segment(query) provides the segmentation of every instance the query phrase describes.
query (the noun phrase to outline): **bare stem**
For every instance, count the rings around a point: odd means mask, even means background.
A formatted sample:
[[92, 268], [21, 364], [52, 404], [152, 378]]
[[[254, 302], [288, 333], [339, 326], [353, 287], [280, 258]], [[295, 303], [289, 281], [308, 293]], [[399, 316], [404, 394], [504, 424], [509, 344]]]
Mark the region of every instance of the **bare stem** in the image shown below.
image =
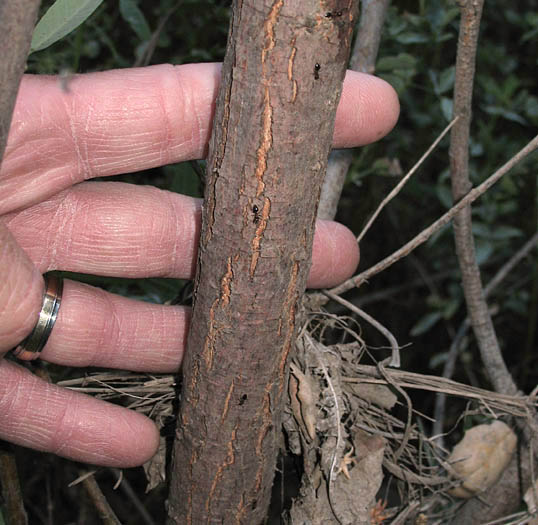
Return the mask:
[[[98, 511], [103, 523], [106, 525], [121, 525], [121, 523], [115, 514], [99, 486], [93, 475], [89, 475], [83, 479], [82, 483], [94, 505]], [[80, 475], [84, 474], [81, 470]]]
[[358, 236], [356, 241], [359, 243], [367, 232], [379, 214], [388, 203], [394, 198], [395, 198], [410, 178], [418, 169], [452, 127], [457, 121], [459, 117], [456, 117], [449, 123], [428, 149], [388, 195], [383, 200]]
[[[382, 28], [390, 0], [361, 0], [361, 13], [357, 37], [350, 57], [350, 69], [371, 74], [375, 71], [375, 64], [378, 52]], [[330, 220], [334, 219], [347, 173], [353, 158], [353, 150], [336, 150], [331, 153], [322, 189], [317, 218]]]
[[[521, 260], [529, 254], [532, 249], [538, 245], [538, 231], [504, 264], [490, 281], [484, 289], [484, 297], [488, 298], [495, 289], [510, 273]], [[454, 372], [456, 360], [459, 353], [461, 343], [467, 332], [470, 326], [469, 320], [467, 317], [461, 324], [451, 344], [443, 370], [442, 377], [451, 378]], [[446, 395], [443, 393], [438, 393], [436, 397], [434, 417], [435, 421], [433, 428], [433, 435], [440, 435], [443, 430], [443, 426], [446, 402]]]
[[476, 200], [507, 173], [517, 164], [528, 155], [538, 148], [538, 134], [530, 142], [508, 161], [483, 182], [479, 185], [467, 193], [460, 201], [427, 228], [403, 246], [384, 259], [373, 266], [346, 281], [340, 285], [330, 290], [332, 294], [339, 295], [355, 287], [358, 287], [373, 276], [381, 272], [410, 253], [419, 246], [425, 242], [435, 233], [451, 221], [458, 212]]
[[6, 513], [6, 517], [9, 523], [13, 525], [28, 525], [27, 516], [24, 506], [22, 493], [16, 464], [13, 453], [9, 450], [0, 450], [0, 484], [1, 492], [4, 502], [4, 506]]
[[399, 346], [396, 339], [392, 333], [374, 318], [350, 302], [328, 291], [322, 292], [328, 297], [341, 304], [370, 324], [386, 337], [390, 344], [392, 355], [389, 366], [398, 368], [400, 365], [400, 359]]
[[[517, 392], [517, 388], [505, 364], [485, 298], [479, 268], [476, 257], [472, 228], [471, 208], [467, 205], [454, 218], [454, 230], [456, 251], [462, 276], [463, 289], [468, 312], [484, 365], [495, 390], [504, 393], [513, 394]], [[454, 114], [461, 117], [452, 130], [449, 154], [450, 158], [452, 189], [454, 199], [459, 200], [468, 192], [471, 186], [468, 162], [471, 115], [476, 52], [483, 0], [473, 0], [463, 4], [460, 26], [456, 66], [454, 94]]]

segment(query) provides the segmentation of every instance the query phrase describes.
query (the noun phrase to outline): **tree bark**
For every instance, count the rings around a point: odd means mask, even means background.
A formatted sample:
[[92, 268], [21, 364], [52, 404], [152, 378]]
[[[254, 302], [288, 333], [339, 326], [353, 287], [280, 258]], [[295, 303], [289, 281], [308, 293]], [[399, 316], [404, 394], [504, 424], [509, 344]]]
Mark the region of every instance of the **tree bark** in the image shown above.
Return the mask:
[[20, 81], [23, 74], [40, 3], [40, 0], [0, 0], [0, 30], [3, 53], [0, 62], [0, 165], [3, 155], [11, 122], [12, 112], [14, 107]]
[[296, 320], [309, 269], [317, 203], [331, 145], [337, 104], [339, 100], [357, 10], [355, 0], [316, 0], [260, 2], [235, 0], [210, 147], [192, 321], [183, 368], [183, 387], [175, 441], [169, 500], [169, 523], [262, 523], [267, 513], [278, 448], [288, 360], [296, 337]]

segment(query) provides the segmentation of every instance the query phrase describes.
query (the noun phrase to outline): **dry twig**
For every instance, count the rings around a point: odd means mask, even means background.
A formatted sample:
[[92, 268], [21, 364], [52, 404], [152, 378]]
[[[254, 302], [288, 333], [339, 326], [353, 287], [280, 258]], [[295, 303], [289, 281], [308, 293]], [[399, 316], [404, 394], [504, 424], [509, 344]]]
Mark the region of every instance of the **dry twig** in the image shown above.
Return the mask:
[[8, 450], [0, 450], [0, 486], [8, 519], [11, 525], [27, 525], [27, 515], [24, 506], [23, 498], [16, 464], [13, 453]]
[[383, 271], [410, 253], [419, 246], [425, 242], [435, 233], [451, 221], [458, 212], [473, 202], [505, 175], [516, 165], [527, 156], [538, 148], [538, 134], [523, 148], [502, 166], [483, 182], [470, 191], [455, 205], [432, 224], [403, 246], [381, 261], [364, 271], [346, 281], [340, 285], [330, 290], [331, 293], [338, 295], [350, 290], [361, 285], [373, 276]]
[[[99, 486], [97, 482], [92, 473], [92, 475], [84, 477], [82, 483], [94, 505], [98, 511], [102, 520], [105, 525], [121, 525], [121, 523], [115, 514]], [[85, 473], [81, 471], [80, 473], [82, 477]]]
[[410, 178], [418, 169], [439, 143], [457, 121], [459, 117], [455, 117], [445, 128], [432, 144], [408, 172], [393, 189], [383, 200], [358, 236], [357, 237], [357, 242], [359, 243], [367, 232], [379, 214], [388, 203], [394, 198], [395, 198]]

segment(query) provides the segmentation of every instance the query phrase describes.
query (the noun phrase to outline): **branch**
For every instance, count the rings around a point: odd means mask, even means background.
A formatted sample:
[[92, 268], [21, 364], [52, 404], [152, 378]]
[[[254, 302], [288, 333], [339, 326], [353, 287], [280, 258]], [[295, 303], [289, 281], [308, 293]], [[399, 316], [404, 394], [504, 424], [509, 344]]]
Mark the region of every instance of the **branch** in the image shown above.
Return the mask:
[[[91, 475], [84, 477], [82, 483], [96, 509], [98, 510], [101, 519], [104, 525], [121, 525], [121, 523], [114, 512], [92, 473]], [[87, 473], [81, 470], [79, 472], [82, 476]]]
[[[28, 521], [26, 512], [24, 506], [23, 498], [15, 459], [13, 453], [10, 447], [6, 450], [0, 450], [0, 483], [1, 493], [6, 514], [6, 517], [10, 525], [27, 525]], [[0, 518], [3, 516], [0, 511]]]
[[388, 203], [395, 197], [396, 197], [408, 180], [413, 175], [439, 143], [457, 121], [459, 117], [456, 117], [450, 122], [432, 144], [409, 171], [383, 200], [358, 236], [356, 241], [359, 243], [367, 232], [379, 214]]
[[387, 257], [368, 269], [349, 279], [340, 285], [330, 290], [331, 293], [338, 295], [346, 292], [353, 288], [361, 285], [373, 276], [383, 271], [410, 253], [419, 246], [425, 242], [434, 234], [451, 221], [457, 213], [477, 199], [522, 160], [531, 153], [538, 148], [538, 134], [530, 142], [508, 161], [483, 182], [468, 193], [455, 205], [427, 228], [410, 241]]
[[1, 164], [6, 144], [19, 84], [23, 74], [40, 3], [40, 0], [0, 0], [0, 35], [2, 35], [2, 60], [0, 60], [0, 164]]
[[[493, 386], [497, 392], [512, 394], [517, 393], [517, 388], [505, 364], [485, 298], [481, 280], [480, 270], [476, 258], [472, 227], [471, 207], [465, 207], [454, 217], [454, 230], [456, 250], [462, 276], [464, 294], [471, 323], [480, 351], [483, 362]], [[469, 176], [468, 155], [470, 131], [472, 98], [475, 68], [475, 59], [483, 0], [473, 0], [462, 5], [462, 15], [460, 26], [456, 66], [454, 94], [454, 114], [461, 117], [452, 130], [449, 153], [453, 196], [455, 200], [461, 199], [471, 187]]]
[[356, 14], [356, 2], [337, 0], [299, 2], [239, 0], [234, 1], [227, 50], [223, 66], [210, 145], [192, 316], [182, 372], [183, 379], [168, 503], [169, 523], [262, 523], [270, 501], [276, 463], [288, 373], [288, 361], [296, 339], [299, 309], [309, 270], [317, 205], [334, 130], [334, 120], [348, 60]]
[[[350, 70], [373, 74], [381, 37], [382, 28], [390, 0], [361, 0], [361, 14], [357, 37], [352, 52], [350, 63]], [[317, 215], [319, 219], [334, 219], [346, 177], [353, 158], [353, 150], [336, 150], [330, 153], [329, 162], [323, 184]]]
[[323, 294], [344, 306], [366, 321], [384, 335], [387, 340], [389, 341], [392, 353], [389, 366], [398, 368], [400, 365], [400, 359], [399, 346], [396, 339], [393, 334], [378, 321], [352, 303], [328, 291], [324, 291]]

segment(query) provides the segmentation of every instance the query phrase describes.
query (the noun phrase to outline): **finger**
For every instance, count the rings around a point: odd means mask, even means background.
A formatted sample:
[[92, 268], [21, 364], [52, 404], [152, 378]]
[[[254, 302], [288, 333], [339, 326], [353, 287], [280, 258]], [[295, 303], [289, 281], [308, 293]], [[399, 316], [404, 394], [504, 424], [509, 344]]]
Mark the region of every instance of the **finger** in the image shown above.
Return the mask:
[[308, 288], [328, 288], [338, 285], [354, 274], [359, 262], [359, 248], [354, 234], [346, 227], [339, 223], [333, 221], [317, 220], [312, 253], [312, 262], [308, 282]]
[[2, 360], [0, 367], [0, 438], [13, 443], [43, 451], [51, 452], [64, 457], [92, 464], [119, 467], [130, 467], [142, 464], [154, 455], [158, 447], [159, 435], [157, 429], [151, 420], [136, 412], [47, 383], [16, 364]]
[[190, 308], [152, 304], [122, 297], [85, 284], [65, 280], [62, 301], [54, 328], [40, 356], [43, 360], [67, 366], [80, 367], [95, 366], [136, 371], [160, 373], [178, 371], [182, 360], [188, 332], [190, 317]]
[[[148, 186], [137, 186], [114, 182], [88, 182], [71, 188], [42, 203], [5, 217], [4, 221], [35, 264], [43, 273], [54, 269], [103, 275], [131, 277], [165, 277], [190, 278], [194, 276], [200, 225], [201, 201]], [[358, 248], [352, 233], [341, 225], [328, 221], [317, 224], [313, 254], [313, 266], [308, 283], [308, 287], [325, 287], [332, 286], [350, 276], [358, 264]]]
[[44, 287], [44, 282], [41, 274], [32, 263], [25, 252], [20, 248], [8, 229], [0, 221], [0, 355], [17, 345], [31, 332], [37, 321], [42, 302]]
[[[118, 70], [74, 76], [67, 92], [61, 89], [55, 77], [27, 76], [21, 84], [7, 147], [0, 173], [0, 214], [29, 205], [85, 179], [136, 171], [175, 162], [204, 156], [210, 133], [216, 94], [220, 77], [220, 64], [198, 64], [179, 66], [162, 65], [145, 68]], [[394, 90], [384, 81], [360, 73], [348, 72], [336, 120], [335, 148], [365, 144], [380, 137], [392, 128], [398, 116], [398, 102]]]

